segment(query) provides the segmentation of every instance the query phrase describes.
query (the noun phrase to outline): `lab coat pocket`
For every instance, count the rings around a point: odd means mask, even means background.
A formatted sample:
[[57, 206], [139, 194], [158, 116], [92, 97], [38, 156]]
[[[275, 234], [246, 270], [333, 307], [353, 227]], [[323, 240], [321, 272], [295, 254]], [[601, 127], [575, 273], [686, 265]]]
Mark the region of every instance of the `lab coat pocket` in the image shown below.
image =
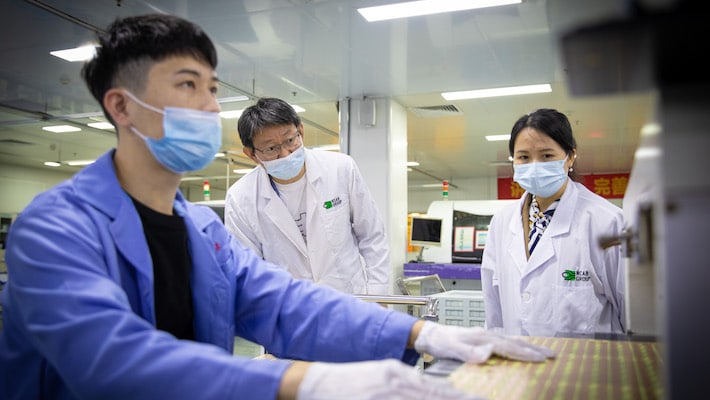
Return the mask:
[[[350, 207], [346, 199], [337, 202], [325, 202], [332, 204], [330, 208], [325, 206], [321, 213], [322, 217], [321, 221], [327, 235], [326, 240], [330, 243], [336, 246], [340, 246], [344, 244], [349, 237], [351, 237], [352, 225], [350, 219]], [[338, 201], [344, 197], [337, 197]]]
[[596, 298], [594, 288], [591, 283], [579, 284], [570, 283], [565, 285], [556, 285], [555, 290], [557, 300], [553, 302], [555, 313], [556, 327], [558, 332], [566, 332], [591, 333], [595, 331], [601, 310], [599, 302]]
[[231, 255], [228, 246], [230, 242], [230, 238], [229, 234], [220, 223], [215, 222], [208, 225], [205, 229], [206, 238], [208, 245], [211, 249], [216, 261], [220, 265], [224, 265], [229, 262]]

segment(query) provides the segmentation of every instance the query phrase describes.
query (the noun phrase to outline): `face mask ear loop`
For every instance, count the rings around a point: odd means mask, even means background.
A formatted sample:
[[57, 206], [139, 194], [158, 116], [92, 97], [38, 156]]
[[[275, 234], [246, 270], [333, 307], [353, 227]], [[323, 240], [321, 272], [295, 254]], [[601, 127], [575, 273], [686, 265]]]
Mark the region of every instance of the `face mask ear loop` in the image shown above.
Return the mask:
[[164, 114], [164, 111], [160, 109], [146, 103], [141, 100], [129, 91], [124, 89], [123, 92], [130, 98], [136, 102], [143, 107], [150, 110], [162, 114], [160, 115]]
[[[568, 172], [573, 172], [573, 167], [575, 159], [576, 161], [576, 157], [575, 155], [573, 159], [572, 157], [572, 165], [568, 168]], [[568, 158], [569, 160], [569, 153], [568, 153], [565, 159], [565, 162]]]
[[145, 141], [149, 139], [138, 130], [138, 129], [131, 125], [129, 128], [131, 131]]
[[[123, 92], [130, 98], [136, 102], [143, 107], [150, 110], [158, 113], [164, 115], [164, 111], [155, 107], [144, 102], [138, 98], [128, 90], [124, 89]], [[128, 128], [138, 136], [145, 141], [148, 138], [143, 134], [135, 127], [132, 125]]]

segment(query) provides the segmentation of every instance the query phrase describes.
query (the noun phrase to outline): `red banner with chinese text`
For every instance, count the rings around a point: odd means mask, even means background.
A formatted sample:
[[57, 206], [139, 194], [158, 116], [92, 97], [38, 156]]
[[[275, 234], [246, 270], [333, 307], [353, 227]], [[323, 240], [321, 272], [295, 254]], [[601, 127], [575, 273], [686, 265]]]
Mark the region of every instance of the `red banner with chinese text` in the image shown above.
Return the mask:
[[[623, 198], [628, 182], [630, 173], [616, 173], [614, 174], [598, 174], [578, 175], [579, 181], [592, 192], [602, 197], [609, 199], [619, 199]], [[498, 178], [498, 199], [518, 199], [525, 192], [520, 186], [510, 178]]]

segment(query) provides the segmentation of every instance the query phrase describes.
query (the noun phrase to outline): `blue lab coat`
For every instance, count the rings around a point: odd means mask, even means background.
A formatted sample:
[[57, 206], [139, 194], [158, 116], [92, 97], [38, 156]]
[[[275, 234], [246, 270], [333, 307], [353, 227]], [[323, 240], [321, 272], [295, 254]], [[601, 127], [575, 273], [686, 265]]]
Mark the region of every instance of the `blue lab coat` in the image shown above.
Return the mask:
[[[416, 319], [303, 280], [295, 280], [287, 272], [260, 259], [230, 236], [213, 210], [186, 202], [181, 193], [177, 191], [173, 209], [185, 218], [193, 267], [191, 275], [196, 341], [183, 341], [155, 328], [155, 318], [152, 262], [138, 213], [128, 195], [120, 187], [112, 160], [112, 150], [69, 180], [38, 196], [22, 211], [10, 229], [6, 257], [10, 277], [2, 293], [3, 309], [3, 331], [0, 335], [0, 399], [72, 399], [76, 398], [177, 399], [275, 398], [280, 380], [291, 359], [335, 361], [395, 358], [414, 364], [418, 354], [405, 348], [411, 328]], [[232, 355], [235, 334], [262, 345], [281, 360], [255, 360]]]

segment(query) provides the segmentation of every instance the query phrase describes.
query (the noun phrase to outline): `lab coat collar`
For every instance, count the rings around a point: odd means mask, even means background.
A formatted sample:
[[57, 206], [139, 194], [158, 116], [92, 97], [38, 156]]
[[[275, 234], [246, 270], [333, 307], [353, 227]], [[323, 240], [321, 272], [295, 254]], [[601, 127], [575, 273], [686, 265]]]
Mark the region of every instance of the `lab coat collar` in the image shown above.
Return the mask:
[[297, 226], [293, 223], [293, 219], [284, 203], [279, 199], [277, 191], [273, 185], [270, 177], [263, 166], [259, 166], [257, 170], [253, 172], [257, 174], [256, 180], [257, 184], [256, 194], [263, 198], [263, 202], [264, 206], [263, 211], [265, 215], [298, 250], [302, 253], [305, 258], [309, 254], [305, 243]]
[[307, 186], [306, 190], [308, 190], [307, 201], [307, 229], [313, 233], [313, 229], [321, 229], [314, 227], [312, 229], [314, 219], [316, 212], [316, 207], [322, 206], [322, 202], [319, 206], [320, 194], [327, 192], [326, 188], [322, 188], [323, 177], [323, 173], [326, 169], [318, 158], [312, 155], [315, 150], [306, 149], [306, 177], [309, 183]]
[[536, 247], [528, 262], [530, 272], [535, 270], [551, 259], [556, 256], [554, 244], [557, 236], [563, 235], [569, 232], [571, 227], [577, 197], [578, 193], [577, 189], [570, 179], [568, 178], [567, 186], [561, 198], [550, 223]]
[[[129, 195], [123, 190], [117, 178], [113, 158], [115, 150], [111, 150], [73, 177], [78, 196], [87, 203], [107, 215], [111, 221], [109, 228], [116, 244], [122, 254], [136, 269], [147, 282], [152, 286], [153, 277], [152, 272], [152, 262], [147, 245], [144, 241], [137, 241], [133, 238], [144, 235], [140, 218]], [[142, 251], [135, 251], [137, 246], [142, 246]]]
[[[152, 295], [153, 281], [152, 261], [147, 244], [144, 240], [134, 240], [144, 235], [140, 218], [131, 198], [122, 188], [117, 178], [113, 158], [116, 149], [112, 149], [103, 155], [72, 178], [76, 189], [76, 195], [91, 206], [108, 216], [110, 223], [109, 230], [120, 253], [137, 272], [137, 280], [143, 300], [143, 306], [142, 313], [153, 322], [155, 318]], [[177, 213], [183, 217], [186, 213], [186, 205], [185, 200], [181, 193], [177, 190], [174, 206]]]
[[562, 235], [570, 232], [572, 223], [579, 194], [579, 190], [572, 180], [568, 178], [568, 179], [565, 191], [561, 197], [550, 224], [545, 233], [549, 233], [551, 237]]
[[525, 191], [516, 206], [517, 213], [509, 220], [508, 229], [508, 233], [511, 240], [508, 241], [508, 253], [521, 274], [526, 270], [527, 261], [526, 256], [524, 236], [524, 232], [522, 228], [522, 223], [521, 216], [527, 194]]
[[306, 176], [309, 183], [314, 184], [322, 179], [322, 173], [325, 169], [320, 165], [319, 159], [311, 154], [316, 151], [305, 148], [305, 154]]
[[[118, 181], [113, 159], [115, 152], [114, 148], [100, 157], [93, 163], [84, 168], [85, 173], [79, 172], [73, 177], [78, 196], [113, 219], [117, 218], [123, 210], [122, 209], [128, 201], [132, 208], [132, 200], [129, 195], [125, 192]], [[173, 206], [178, 215], [184, 216], [186, 212], [185, 200], [181, 192], [177, 190]]]
[[527, 191], [522, 195], [517, 207], [519, 217], [510, 219], [509, 227], [508, 227], [511, 238], [508, 251], [517, 266], [522, 274], [527, 274], [535, 270], [555, 256], [555, 250], [553, 245], [555, 237], [566, 234], [570, 231], [579, 192], [572, 180], [568, 178], [567, 186], [561, 198], [551, 222], [530, 258], [526, 261], [526, 256], [524, 234], [522, 227], [522, 215], [526, 197], [529, 195]]
[[118, 181], [113, 160], [115, 149], [112, 149], [101, 156], [93, 163], [87, 166], [73, 177], [74, 185], [77, 189], [76, 195], [94, 207], [98, 209], [113, 219], [114, 219], [123, 211], [122, 208], [127, 201], [130, 201], [130, 197], [121, 187]]

